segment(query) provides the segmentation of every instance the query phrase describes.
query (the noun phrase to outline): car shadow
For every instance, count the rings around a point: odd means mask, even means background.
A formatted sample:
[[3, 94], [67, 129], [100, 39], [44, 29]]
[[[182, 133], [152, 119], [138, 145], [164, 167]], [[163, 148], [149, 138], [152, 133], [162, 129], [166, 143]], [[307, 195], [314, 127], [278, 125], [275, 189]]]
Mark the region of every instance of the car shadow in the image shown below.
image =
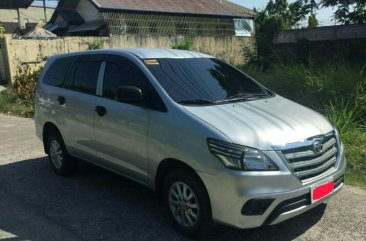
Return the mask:
[[[90, 164], [81, 162], [78, 173], [69, 177], [60, 177], [55, 175], [49, 166], [47, 158], [37, 158], [39, 159], [26, 160], [6, 165], [0, 166], [0, 235], [4, 232], [14, 235], [8, 240], [42, 240], [59, 240], [60, 234], [51, 232], [59, 232], [57, 228], [47, 229], [48, 224], [54, 227], [61, 227], [61, 232], [67, 232], [77, 240], [187, 240], [189, 239], [179, 234], [167, 223], [163, 208], [160, 204], [155, 193], [147, 188], [125, 178]], [[292, 240], [304, 233], [320, 220], [327, 206], [323, 204], [303, 214], [277, 225], [245, 230], [236, 229], [219, 225], [215, 225], [207, 234], [194, 240], [228, 241], [233, 240]]]

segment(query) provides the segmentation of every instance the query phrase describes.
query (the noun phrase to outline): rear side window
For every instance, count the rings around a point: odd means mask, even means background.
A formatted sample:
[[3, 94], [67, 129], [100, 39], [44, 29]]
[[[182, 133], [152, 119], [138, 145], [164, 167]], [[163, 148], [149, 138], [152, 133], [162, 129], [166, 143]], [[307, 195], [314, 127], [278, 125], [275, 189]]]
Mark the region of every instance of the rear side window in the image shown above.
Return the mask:
[[69, 58], [64, 58], [56, 60], [52, 63], [45, 75], [43, 82], [44, 84], [53, 86], [58, 87], [62, 87], [65, 78], [68, 72], [70, 67], [74, 60], [74, 58], [72, 57], [67, 57]]
[[91, 94], [95, 95], [96, 93], [97, 83], [99, 74], [100, 66], [100, 62], [90, 62], [84, 61], [86, 62], [78, 62], [75, 67], [75, 70], [73, 79], [73, 83], [71, 87], [72, 89], [89, 94]]

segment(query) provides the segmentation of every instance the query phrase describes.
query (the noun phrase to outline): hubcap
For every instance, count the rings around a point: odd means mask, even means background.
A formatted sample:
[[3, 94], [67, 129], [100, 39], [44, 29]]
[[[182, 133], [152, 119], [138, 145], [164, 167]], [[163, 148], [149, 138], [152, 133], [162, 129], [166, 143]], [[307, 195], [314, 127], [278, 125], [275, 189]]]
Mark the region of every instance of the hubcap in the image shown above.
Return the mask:
[[52, 140], [50, 143], [50, 158], [52, 163], [56, 169], [61, 169], [63, 164], [63, 157], [61, 147], [59, 143], [56, 140]]
[[171, 185], [169, 192], [169, 201], [170, 209], [176, 221], [180, 224], [186, 227], [191, 227], [195, 225], [198, 221], [199, 215], [199, 206], [196, 197], [194, 193], [189, 186], [182, 182], [176, 182]]

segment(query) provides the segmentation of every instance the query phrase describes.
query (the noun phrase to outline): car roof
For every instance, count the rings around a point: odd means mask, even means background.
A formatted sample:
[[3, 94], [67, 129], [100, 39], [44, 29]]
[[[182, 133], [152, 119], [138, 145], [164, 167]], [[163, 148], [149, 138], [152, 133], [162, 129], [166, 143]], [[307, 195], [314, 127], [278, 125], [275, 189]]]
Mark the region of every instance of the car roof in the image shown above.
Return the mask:
[[75, 56], [89, 55], [98, 54], [109, 54], [128, 53], [132, 54], [136, 56], [141, 59], [147, 59], [170, 58], [174, 59], [181, 58], [213, 58], [215, 57], [202, 53], [184, 50], [169, 49], [149, 48], [131, 48], [129, 49], [110, 49], [94, 50], [84, 51], [58, 55], [53, 57], [57, 59], [59, 58]]

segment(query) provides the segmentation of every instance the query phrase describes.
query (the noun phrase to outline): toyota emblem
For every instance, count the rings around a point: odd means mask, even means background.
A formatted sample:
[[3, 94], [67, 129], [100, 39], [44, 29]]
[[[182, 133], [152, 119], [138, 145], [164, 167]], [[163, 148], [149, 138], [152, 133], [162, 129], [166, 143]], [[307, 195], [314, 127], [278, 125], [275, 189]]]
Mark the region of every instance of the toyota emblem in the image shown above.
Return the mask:
[[322, 142], [318, 140], [319, 141], [315, 141], [313, 145], [313, 149], [316, 154], [321, 154], [323, 151], [323, 144]]

